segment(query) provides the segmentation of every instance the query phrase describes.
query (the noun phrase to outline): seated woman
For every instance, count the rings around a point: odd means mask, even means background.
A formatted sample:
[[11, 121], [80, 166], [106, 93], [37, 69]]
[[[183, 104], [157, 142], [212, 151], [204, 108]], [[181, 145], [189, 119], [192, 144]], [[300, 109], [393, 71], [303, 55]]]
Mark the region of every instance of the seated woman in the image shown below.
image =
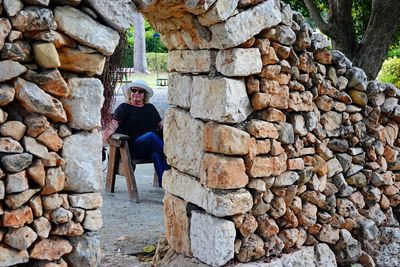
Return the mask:
[[130, 136], [129, 145], [131, 153], [133, 158], [151, 158], [153, 161], [158, 178], [160, 188], [162, 184], [162, 177], [164, 170], [169, 168], [166, 162], [163, 152], [163, 139], [156, 133], [162, 130], [162, 120], [157, 110], [149, 101], [153, 94], [153, 90], [149, 87], [145, 81], [141, 80], [136, 80], [127, 84], [123, 88], [124, 93], [127, 103], [120, 104], [115, 111], [113, 117], [118, 123], [118, 127], [115, 132]]

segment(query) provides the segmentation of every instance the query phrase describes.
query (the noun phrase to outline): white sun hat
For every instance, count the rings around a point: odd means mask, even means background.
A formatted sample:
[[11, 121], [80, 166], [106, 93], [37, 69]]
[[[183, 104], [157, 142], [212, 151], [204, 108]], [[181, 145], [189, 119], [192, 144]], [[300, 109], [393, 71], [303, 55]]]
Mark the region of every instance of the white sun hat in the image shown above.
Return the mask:
[[124, 93], [128, 91], [133, 87], [140, 88], [146, 91], [148, 98], [152, 97], [154, 93], [153, 89], [149, 86], [148, 85], [145, 80], [136, 79], [138, 80], [133, 80], [132, 82], [128, 83], [122, 87], [122, 89]]

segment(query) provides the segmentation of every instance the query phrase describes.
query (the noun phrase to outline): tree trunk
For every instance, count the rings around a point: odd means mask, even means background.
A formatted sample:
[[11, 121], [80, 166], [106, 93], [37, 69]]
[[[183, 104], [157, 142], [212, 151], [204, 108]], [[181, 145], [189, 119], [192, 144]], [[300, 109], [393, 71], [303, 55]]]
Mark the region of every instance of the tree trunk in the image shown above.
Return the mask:
[[332, 40], [332, 44], [335, 49], [339, 50], [345, 54], [349, 59], [353, 58], [356, 52], [357, 47], [357, 43], [352, 16], [352, 12], [353, 0], [329, 0], [330, 11], [329, 16], [330, 32], [329, 34]]
[[371, 17], [366, 31], [363, 36], [361, 43], [357, 52], [353, 59], [354, 65], [363, 69], [366, 73], [369, 79], [375, 79], [379, 72], [386, 57], [387, 52], [395, 37], [396, 31], [400, 26], [400, 18], [399, 14], [400, 10], [400, 0], [387, 0], [383, 1], [379, 0], [375, 0], [373, 3]]
[[322, 20], [320, 13], [313, 0], [304, 0], [312, 18], [316, 23], [318, 28], [332, 39], [333, 48], [342, 51], [348, 58], [352, 60], [354, 65], [363, 69], [366, 73], [369, 79], [375, 79], [385, 59], [387, 51], [394, 40], [396, 31], [400, 26], [400, 0], [372, 0], [372, 10], [370, 20], [366, 31], [363, 36], [360, 44], [358, 45], [354, 29], [354, 24], [351, 13], [352, 11], [352, 0], [328, 0], [330, 10], [328, 23]]
[[140, 13], [136, 13], [135, 15], [134, 32], [134, 70], [137, 72], [149, 73], [149, 72], [147, 68], [146, 51], [145, 36], [144, 19], [142, 15]]

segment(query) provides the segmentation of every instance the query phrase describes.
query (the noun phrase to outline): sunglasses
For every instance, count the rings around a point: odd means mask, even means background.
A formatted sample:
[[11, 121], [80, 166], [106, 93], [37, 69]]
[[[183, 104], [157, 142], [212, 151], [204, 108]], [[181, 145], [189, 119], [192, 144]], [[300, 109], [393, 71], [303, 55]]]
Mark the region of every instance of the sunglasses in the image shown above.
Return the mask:
[[136, 89], [131, 89], [131, 93], [134, 93], [132, 94], [136, 93], [140, 94], [144, 94], [145, 91], [144, 90]]

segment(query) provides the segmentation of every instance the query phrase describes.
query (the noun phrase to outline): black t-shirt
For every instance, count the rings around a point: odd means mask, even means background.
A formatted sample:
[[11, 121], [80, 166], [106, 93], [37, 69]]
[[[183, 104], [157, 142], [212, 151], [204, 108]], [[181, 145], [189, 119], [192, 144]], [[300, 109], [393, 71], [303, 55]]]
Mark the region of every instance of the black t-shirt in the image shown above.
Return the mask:
[[113, 116], [115, 120], [120, 121], [116, 132], [119, 133], [128, 135], [134, 139], [147, 132], [156, 132], [158, 128], [158, 123], [162, 120], [157, 110], [152, 104], [148, 103], [141, 107], [137, 107], [126, 103], [121, 103], [115, 111]]

